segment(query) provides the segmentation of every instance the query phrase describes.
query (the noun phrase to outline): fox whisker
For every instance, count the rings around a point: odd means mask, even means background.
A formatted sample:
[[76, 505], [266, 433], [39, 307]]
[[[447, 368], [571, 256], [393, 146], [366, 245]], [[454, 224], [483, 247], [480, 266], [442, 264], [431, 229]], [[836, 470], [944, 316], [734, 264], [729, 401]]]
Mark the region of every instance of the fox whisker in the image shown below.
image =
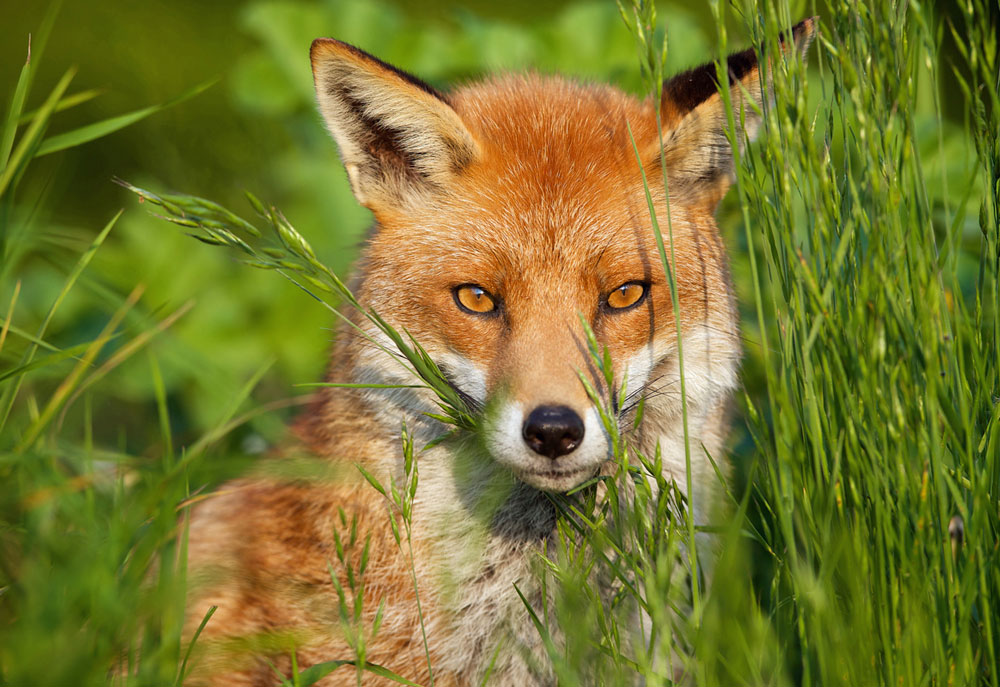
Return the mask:
[[485, 404], [463, 390], [445, 375], [445, 379], [449, 385], [463, 401], [469, 411], [474, 414], [479, 414], [484, 410], [484, 405]]

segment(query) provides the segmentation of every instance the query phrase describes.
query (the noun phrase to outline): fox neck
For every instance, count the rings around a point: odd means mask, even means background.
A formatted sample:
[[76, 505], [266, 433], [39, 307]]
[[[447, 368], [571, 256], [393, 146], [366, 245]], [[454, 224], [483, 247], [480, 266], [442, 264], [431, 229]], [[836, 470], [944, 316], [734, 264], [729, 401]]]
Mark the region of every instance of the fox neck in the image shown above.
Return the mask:
[[[412, 552], [412, 565], [436, 672], [463, 674], [471, 664], [481, 676], [488, 670], [497, 684], [538, 685], [551, 684], [551, 676], [531, 666], [545, 665], [545, 648], [515, 587], [536, 610], [552, 606], [552, 599], [545, 603], [538, 568], [541, 554], [555, 549], [556, 513], [549, 496], [522, 483], [490, 457], [474, 436], [448, 440], [421, 451], [422, 446], [448, 429], [411, 409], [412, 396], [396, 397], [391, 409], [384, 408], [385, 399], [375, 405], [354, 402], [352, 412], [367, 415], [366, 425], [374, 428], [366, 467], [388, 488], [391, 479], [402, 489], [406, 481], [399, 426], [403, 417], [413, 438], [418, 485], [413, 497], [411, 522], [403, 532], [402, 550]], [[494, 653], [501, 642], [507, 648]], [[523, 655], [535, 657], [525, 663]]]

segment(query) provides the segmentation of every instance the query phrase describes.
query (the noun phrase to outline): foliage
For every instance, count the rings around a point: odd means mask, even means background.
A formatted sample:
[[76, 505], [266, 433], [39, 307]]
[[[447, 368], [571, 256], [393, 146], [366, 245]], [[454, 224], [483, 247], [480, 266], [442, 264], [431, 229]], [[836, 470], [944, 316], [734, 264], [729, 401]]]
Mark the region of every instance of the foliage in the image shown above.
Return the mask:
[[[638, 671], [652, 684], [668, 684], [680, 673], [696, 684], [1000, 684], [1000, 156], [1000, 90], [995, 7], [972, 0], [948, 16], [920, 3], [831, 1], [822, 8], [821, 35], [807, 61], [778, 60], [777, 33], [803, 14], [784, 3], [737, 2], [731, 7], [710, 1], [718, 57], [743, 45], [726, 31], [737, 23], [767, 57], [776, 100], [765, 105], [762, 142], [743, 148], [737, 112], [728, 125], [740, 161], [736, 186], [721, 214], [744, 312], [746, 387], [741, 409], [754, 443], [739, 445], [736, 477], [723, 485], [731, 501], [709, 528], [696, 527], [683, 496], [659, 474], [658, 456], [641, 456], [609, 419], [618, 472], [559, 500], [561, 539], [540, 574], [558, 590], [553, 608], [535, 617], [562, 684], [620, 684]], [[301, 290], [275, 291], [273, 277], [226, 263], [153, 226], [143, 213], [87, 218], [93, 230], [65, 230], [55, 218], [60, 198], [46, 186], [41, 154], [74, 147], [160, 110], [148, 107], [45, 137], [59, 113], [100, 100], [91, 88], [70, 94], [71, 70], [25, 115], [55, 9], [33, 38], [31, 60], [21, 69], [0, 134], [0, 297], [0, 480], [0, 684], [106, 683], [136, 683], [177, 684], [187, 672], [188, 645], [182, 638], [186, 511], [203, 490], [245, 469], [248, 454], [280, 435], [280, 412], [299, 401], [248, 401], [316, 376], [315, 329], [330, 310], [300, 311]], [[302, 234], [282, 214], [250, 197], [264, 231], [217, 204], [191, 196], [131, 189], [205, 242], [225, 245], [256, 266], [278, 271], [334, 308], [355, 307], [386, 334], [422, 383], [439, 392], [443, 421], [458, 431], [475, 431], [476, 416], [444, 381], [418, 343], [359, 306], [338, 276], [349, 260], [333, 247], [358, 238], [367, 216], [356, 209], [315, 116], [304, 48], [319, 26], [341, 26], [345, 37], [440, 84], [500, 67], [538, 66], [648, 89], [708, 48], [692, 16], [666, 11], [666, 47], [650, 3], [624, 7], [624, 25], [614, 4], [579, 3], [534, 26], [487, 21], [465, 12], [451, 24], [416, 20], [387, 3], [250, 3], [242, 11], [243, 26], [260, 46], [237, 61], [229, 88], [235, 107], [284, 129], [288, 142], [274, 160], [275, 194]], [[356, 653], [291, 676], [292, 684], [308, 684], [335, 669], [364, 666], [365, 645], [379, 628], [358, 628], [364, 563], [343, 596], [342, 620]], [[410, 438], [405, 484], [377, 485], [405, 516], [419, 482]], [[713, 531], [719, 552], [708, 586], [699, 560], [701, 528]], [[946, 118], [939, 82], [966, 106], [963, 122]], [[660, 218], [663, 269], [671, 273], [670, 218]], [[649, 617], [651, 633], [637, 638], [629, 632], [638, 613]], [[610, 363], [592, 336], [594, 366], [610, 375]], [[196, 307], [176, 298], [177, 283], [200, 295]], [[219, 298], [226, 289], [240, 294], [241, 305]], [[273, 333], [300, 330], [279, 345]], [[406, 517], [397, 544], [410, 541]]]
[[[765, 399], [746, 403], [758, 450], [749, 499], [753, 537], [770, 555], [755, 622], [746, 624], [733, 639], [748, 650], [728, 651], [718, 637], [734, 610], [747, 608], [748, 600], [724, 593], [705, 619], [699, 644], [719, 662], [704, 667], [710, 681], [757, 673], [779, 683], [793, 678], [807, 684], [997, 683], [998, 678], [998, 477], [1000, 473], [997, 325], [1000, 285], [997, 269], [997, 44], [981, 32], [993, 20], [987, 3], [963, 5], [963, 18], [950, 26], [924, 6], [833, 2], [817, 52], [824, 73], [819, 109], [808, 108], [801, 72], [778, 65], [771, 69], [777, 101], [767, 113], [764, 145], [743, 158], [737, 186], [751, 257]], [[959, 79], [971, 109], [968, 125], [975, 148], [944, 120], [934, 83], [943, 78]], [[757, 11], [748, 3], [741, 6], [754, 39], [774, 46], [772, 27], [786, 25], [791, 17], [783, 7]], [[951, 31], [967, 63], [943, 64], [938, 55], [944, 34]], [[723, 556], [719, 572], [740, 564], [739, 554]]]

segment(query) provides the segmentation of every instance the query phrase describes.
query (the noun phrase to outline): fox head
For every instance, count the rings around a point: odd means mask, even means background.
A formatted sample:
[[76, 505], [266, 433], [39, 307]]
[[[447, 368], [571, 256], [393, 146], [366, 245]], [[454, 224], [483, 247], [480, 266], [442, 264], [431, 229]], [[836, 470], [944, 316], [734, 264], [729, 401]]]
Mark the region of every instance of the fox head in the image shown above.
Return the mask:
[[[726, 259], [712, 215], [734, 175], [732, 150], [725, 134], [727, 115], [712, 62], [666, 81], [660, 102], [638, 100], [614, 88], [534, 75], [500, 76], [446, 94], [356, 48], [331, 38], [312, 43], [311, 58], [319, 107], [339, 148], [356, 199], [373, 212], [377, 224], [362, 258], [358, 297], [398, 330], [412, 333], [472, 407], [491, 407], [484, 420], [484, 440], [490, 455], [531, 487], [565, 492], [593, 476], [610, 456], [605, 428], [578, 375], [583, 372], [608, 398], [619, 422], [627, 420], [641, 397], [647, 399], [646, 422], [654, 434], [667, 432], [680, 416], [678, 344], [682, 342], [689, 416], [694, 423], [734, 387], [740, 347]], [[750, 140], [755, 135], [766, 90], [753, 49], [728, 57], [730, 101]], [[352, 366], [356, 382], [413, 383], [392, 358], [370, 346], [358, 346]], [[610, 354], [618, 380], [627, 379], [627, 396], [602, 386], [589, 359], [581, 316]], [[674, 262], [681, 337], [676, 323], [669, 279], [663, 269], [639, 166], [645, 170], [655, 214]], [[804, 51], [815, 30], [812, 19], [797, 25], [785, 47]], [[396, 402], [419, 404], [419, 396], [399, 392]]]

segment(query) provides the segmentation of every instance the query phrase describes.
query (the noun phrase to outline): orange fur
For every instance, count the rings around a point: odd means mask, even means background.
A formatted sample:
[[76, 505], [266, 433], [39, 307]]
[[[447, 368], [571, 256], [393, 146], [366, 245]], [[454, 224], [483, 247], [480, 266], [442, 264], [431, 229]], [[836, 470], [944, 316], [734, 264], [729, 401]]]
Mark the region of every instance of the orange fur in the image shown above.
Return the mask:
[[[669, 474], [684, 483], [674, 317], [668, 282], [661, 265], [628, 127], [644, 156], [657, 216], [666, 232], [668, 214], [672, 225], [694, 459], [692, 481], [707, 495], [714, 476], [701, 447], [719, 458], [725, 433], [724, 408], [736, 381], [739, 339], [727, 261], [712, 214], [732, 175], [731, 160], [718, 146], [724, 111], [708, 72], [691, 72], [668, 84], [660, 104], [670, 197], [660, 174], [655, 105], [607, 87], [535, 75], [501, 76], [443, 95], [344, 43], [320, 39], [311, 51], [319, 101], [346, 165], [358, 200], [373, 210], [377, 226], [359, 262], [356, 294], [397, 329], [411, 332], [459, 387], [480, 404], [499, 399], [516, 431], [532, 407], [559, 404], [586, 418], [593, 412], [576, 372], [590, 368], [578, 318], [582, 314], [615, 361], [617, 372], [648, 386], [647, 418], [636, 440], [650, 454], [660, 442]], [[384, 623], [369, 647], [368, 659], [422, 684], [429, 679], [413, 577], [417, 586], [436, 685], [477, 683], [498, 642], [505, 643], [493, 671], [493, 684], [549, 684], [543, 649], [513, 589], [514, 581], [537, 603], [542, 592], [531, 584], [531, 560], [553, 535], [554, 515], [540, 490], [565, 490], [603, 468], [608, 450], [589, 424], [579, 448], [554, 460], [531, 452], [502, 420], [487, 420], [483, 441], [437, 447], [418, 456], [420, 482], [414, 506], [412, 551], [395, 543], [387, 501], [350, 467], [358, 463], [385, 484], [402, 478], [400, 423], [404, 418], [419, 442], [440, 434], [441, 427], [420, 414], [434, 405], [425, 391], [327, 389], [296, 425], [297, 444], [288, 455], [310, 455], [339, 470], [329, 479], [256, 478], [229, 485], [194, 513], [189, 558], [197, 581], [188, 619], [193, 628], [211, 604], [220, 607], [203, 633], [203, 659], [191, 682], [233, 685], [272, 684], [275, 678], [262, 656], [287, 673], [292, 645], [300, 666], [353, 656], [340, 630], [339, 603], [330, 572], [346, 587], [349, 576], [336, 555], [337, 537], [346, 542], [355, 517], [359, 539], [344, 555], [348, 566], [358, 566], [364, 537], [371, 538], [361, 625], [370, 627], [380, 602], [385, 604]], [[327, 379], [337, 382], [413, 382], [390, 358], [342, 326]], [[497, 297], [496, 316], [477, 316], [457, 308], [452, 289], [473, 283]], [[762, 97], [753, 52], [740, 54], [745, 70], [734, 73], [734, 102]], [[649, 295], [636, 307], [616, 313], [604, 305], [607, 294], [627, 282], [642, 282]], [[320, 684], [352, 684], [352, 668], [340, 668]], [[815, 28], [810, 20], [796, 28], [795, 43], [803, 50]], [[534, 669], [524, 654], [543, 660]], [[364, 684], [382, 683], [369, 674]]]

